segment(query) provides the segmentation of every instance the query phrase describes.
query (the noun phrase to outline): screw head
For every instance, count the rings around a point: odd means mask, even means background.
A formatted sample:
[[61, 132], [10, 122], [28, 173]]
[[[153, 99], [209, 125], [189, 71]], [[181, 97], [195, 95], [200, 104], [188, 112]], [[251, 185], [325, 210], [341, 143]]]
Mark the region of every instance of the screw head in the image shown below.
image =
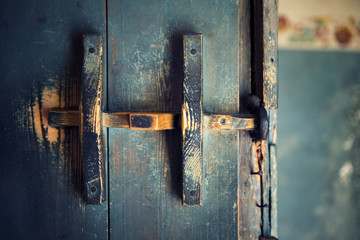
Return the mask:
[[226, 123], [226, 119], [225, 118], [221, 118], [220, 120], [220, 124], [223, 125], [227, 124]]

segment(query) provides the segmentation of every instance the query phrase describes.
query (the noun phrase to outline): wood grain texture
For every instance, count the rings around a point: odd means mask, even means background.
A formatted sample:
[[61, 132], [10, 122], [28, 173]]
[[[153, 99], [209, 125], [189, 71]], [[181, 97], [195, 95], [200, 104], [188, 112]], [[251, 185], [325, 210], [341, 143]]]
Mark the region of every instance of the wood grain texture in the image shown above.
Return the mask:
[[270, 164], [270, 216], [270, 235], [277, 237], [278, 237], [278, 201], [277, 192], [278, 186], [277, 173], [278, 175], [277, 166], [277, 146], [270, 143], [269, 148], [269, 152], [270, 158], [269, 156]]
[[77, 110], [51, 110], [49, 113], [49, 118], [48, 122], [50, 126], [57, 127], [79, 127], [80, 125], [80, 112]]
[[268, 141], [269, 145], [269, 165], [270, 185], [268, 190], [270, 199], [269, 198], [270, 206], [270, 230], [269, 235], [276, 237], [278, 237], [278, 197], [277, 193], [278, 185], [278, 181], [277, 158], [277, 109], [268, 109], [269, 123], [269, 137]]
[[[243, 101], [250, 94], [251, 68], [249, 1], [215, 1], [210, 3], [204, 0], [188, 1], [145, 1], [141, 0], [125, 1], [108, 0], [109, 16], [109, 112], [181, 112], [183, 73], [183, 34], [202, 33], [204, 37], [203, 58], [203, 112], [222, 114], [231, 113], [248, 114], [246, 105]], [[110, 146], [110, 220], [111, 224], [110, 238], [118, 239], [259, 239], [260, 217], [254, 199], [254, 189], [247, 180], [251, 181], [249, 158], [251, 139], [247, 131], [212, 131], [204, 130], [204, 174], [203, 205], [199, 207], [183, 207], [182, 202], [182, 135], [179, 129], [168, 131], [131, 131], [127, 129], [109, 129]]]
[[137, 130], [169, 130], [177, 128], [176, 123], [175, 114], [169, 113], [131, 113], [130, 116], [130, 129]]
[[82, 154], [84, 170], [85, 192], [85, 202], [92, 204], [102, 204], [105, 200], [105, 185], [106, 187], [105, 171], [104, 138], [102, 124], [102, 62], [103, 52], [102, 35], [83, 35], [84, 45], [84, 54], [82, 78], [82, 86], [80, 112], [81, 110], [81, 124], [80, 133], [82, 142]]
[[254, 130], [256, 126], [255, 123], [255, 115], [235, 115], [209, 114], [204, 114], [204, 127], [205, 129], [214, 130]]
[[270, 158], [269, 145], [267, 139], [266, 141], [262, 141], [263, 146], [262, 149], [262, 153], [263, 159], [261, 163], [261, 167], [263, 172], [262, 179], [262, 202], [263, 206], [267, 206], [262, 209], [263, 220], [263, 236], [269, 236], [271, 232], [271, 199], [271, 194], [270, 190], [271, 182], [270, 176], [271, 178], [270, 165]]
[[80, 103], [82, 58], [82, 34], [92, 32], [105, 34], [105, 1], [73, 1], [67, 0], [55, 2], [48, 0], [41, 1], [3, 0], [0, 4], [0, 14], [5, 24], [0, 28], [2, 61], [0, 67], [2, 74], [1, 80], [0, 99], [2, 103], [1, 114], [8, 117], [0, 119], [0, 132], [4, 139], [1, 143], [0, 154], [2, 160], [0, 166], [1, 189], [12, 197], [1, 197], [0, 202], [2, 206], [0, 217], [0, 239], [107, 239], [107, 205], [85, 205], [83, 197], [82, 163], [78, 128], [57, 129], [48, 125], [48, 114], [51, 109], [78, 109]]
[[128, 112], [113, 112], [111, 113], [103, 113], [102, 115], [103, 125], [104, 127], [113, 128], [129, 128], [130, 126], [130, 122], [129, 117], [130, 119], [130, 113]]
[[202, 34], [197, 34], [195, 35], [184, 35], [183, 39], [184, 53], [184, 80], [183, 85], [184, 97], [184, 101], [182, 109], [183, 156], [183, 205], [202, 205], [203, 179], [203, 120], [202, 97], [202, 57], [203, 53], [202, 46]]
[[253, 63], [253, 81], [252, 88], [254, 94], [261, 98], [263, 105], [266, 109], [276, 109], [278, 105], [278, 53], [277, 49], [278, 23], [278, 0], [256, 0], [252, 2], [253, 14], [253, 23], [254, 29], [252, 35], [253, 35], [254, 43], [252, 47], [253, 57], [252, 59]]
[[263, 65], [263, 99], [264, 107], [268, 109], [278, 109], [278, 0], [263, 0]]
[[[259, 176], [249, 174], [253, 171], [259, 171], [256, 159], [256, 152], [249, 132], [245, 131], [239, 131], [239, 136], [238, 175], [238, 239], [258, 239], [261, 235], [261, 209], [256, 206], [256, 202], [260, 200], [260, 183]], [[259, 1], [240, 1], [238, 23], [239, 21], [239, 71], [240, 77], [239, 82], [240, 102], [240, 113], [244, 114], [248, 113], [247, 99], [249, 95], [255, 92], [253, 85], [256, 83], [254, 72], [256, 73], [256, 63], [254, 60], [254, 50], [262, 47], [258, 44], [256, 34], [259, 30], [254, 23], [258, 18], [254, 12], [257, 8], [253, 5]], [[248, 61], [244, 61], [244, 59], [252, 59]], [[250, 27], [251, 22], [252, 28]]]
[[[180, 113], [140, 113], [120, 112], [102, 113], [103, 125], [104, 127], [115, 128], [130, 128], [134, 130], [169, 130], [179, 128], [181, 127]], [[203, 128], [210, 130], [254, 130], [256, 127], [256, 116], [251, 114], [213, 114], [203, 113]], [[56, 119], [57, 124], [68, 125], [75, 124], [77, 116], [73, 116], [66, 112], [64, 117]], [[131, 122], [131, 116], [150, 118], [145, 120], [145, 127], [143, 123]], [[68, 119], [72, 116], [73, 119]], [[146, 123], [148, 121], [152, 123]]]

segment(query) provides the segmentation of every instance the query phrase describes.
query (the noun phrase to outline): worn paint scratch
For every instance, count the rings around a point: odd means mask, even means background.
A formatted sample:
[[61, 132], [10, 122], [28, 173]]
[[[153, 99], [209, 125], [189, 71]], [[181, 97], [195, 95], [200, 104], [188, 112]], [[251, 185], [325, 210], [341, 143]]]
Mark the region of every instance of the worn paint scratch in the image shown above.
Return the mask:
[[36, 97], [34, 103], [28, 110], [32, 115], [32, 119], [31, 119], [39, 143], [43, 143], [44, 140], [49, 142], [51, 144], [57, 142], [59, 134], [59, 130], [48, 125], [48, 114], [51, 109], [60, 107], [60, 101], [58, 91], [58, 89], [54, 88], [45, 87], [39, 95], [41, 97]]

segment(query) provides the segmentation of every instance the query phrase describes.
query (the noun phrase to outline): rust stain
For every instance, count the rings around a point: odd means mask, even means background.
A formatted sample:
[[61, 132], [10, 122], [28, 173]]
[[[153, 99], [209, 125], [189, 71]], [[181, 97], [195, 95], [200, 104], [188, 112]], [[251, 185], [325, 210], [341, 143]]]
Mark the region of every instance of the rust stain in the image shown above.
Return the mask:
[[27, 110], [33, 113], [33, 123], [36, 134], [39, 142], [44, 142], [44, 140], [48, 141], [51, 144], [57, 142], [59, 134], [59, 130], [48, 125], [48, 114], [51, 109], [60, 107], [60, 101], [58, 91], [56, 88], [51, 88], [45, 87], [41, 94], [41, 99], [37, 98], [35, 100], [35, 104]]

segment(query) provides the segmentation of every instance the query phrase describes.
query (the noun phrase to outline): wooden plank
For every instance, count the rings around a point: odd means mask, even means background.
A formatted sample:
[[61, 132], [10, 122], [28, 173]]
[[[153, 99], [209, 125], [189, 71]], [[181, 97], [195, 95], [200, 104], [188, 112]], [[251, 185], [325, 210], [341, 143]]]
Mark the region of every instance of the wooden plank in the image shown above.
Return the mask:
[[79, 127], [80, 125], [80, 112], [77, 110], [51, 110], [49, 113], [49, 118], [48, 122], [50, 126], [57, 127]]
[[263, 0], [263, 99], [264, 107], [268, 109], [278, 109], [278, 43], [278, 0]]
[[184, 81], [183, 85], [184, 97], [184, 101], [182, 109], [182, 121], [183, 143], [183, 205], [202, 205], [203, 179], [203, 120], [202, 97], [202, 34], [197, 34], [195, 35], [184, 35], [183, 43], [184, 45]]
[[[258, 175], [251, 175], [250, 172], [259, 170], [256, 160], [256, 155], [254, 151], [254, 145], [249, 132], [245, 131], [239, 131], [238, 174], [238, 234], [237, 239], [256, 239], [261, 236], [261, 210], [256, 205], [256, 201], [260, 200], [260, 183]], [[251, 10], [255, 10], [255, 5], [259, 1], [240, 1], [239, 12], [239, 67], [239, 77], [240, 113], [249, 113], [249, 108], [247, 104], [247, 97], [254, 92], [254, 72], [256, 72], [254, 57], [254, 47], [256, 50], [258, 46], [256, 43], [257, 38], [256, 35], [260, 30], [254, 24], [257, 18], [254, 12], [250, 14]]]
[[278, 185], [277, 154], [277, 109], [268, 109], [269, 123], [269, 160], [270, 182], [269, 190], [270, 196], [270, 234], [271, 236], [278, 237], [278, 197], [277, 193]]
[[271, 220], [270, 222], [271, 215], [270, 208], [271, 208], [270, 204], [271, 198], [270, 191], [271, 181], [270, 176], [271, 178], [270, 165], [270, 158], [269, 145], [267, 139], [266, 141], [262, 141], [263, 146], [262, 149], [262, 153], [263, 159], [261, 163], [261, 167], [263, 172], [262, 179], [262, 203], [264, 207], [262, 208], [263, 220], [262, 226], [263, 228], [263, 236], [266, 236], [270, 235], [271, 229]]
[[[245, 98], [249, 95], [251, 66], [250, 57], [250, 18], [248, 10], [249, 1], [216, 1], [209, 4], [207, 0], [187, 1], [146, 1], [142, 0], [124, 1], [108, 0], [109, 18], [109, 112], [181, 112], [183, 73], [183, 34], [204, 32], [203, 63], [203, 106], [204, 112], [224, 114], [229, 113], [246, 113], [247, 106], [239, 99]], [[203, 205], [199, 207], [183, 207], [182, 202], [182, 132], [178, 129], [167, 131], [129, 131], [129, 129], [109, 129], [110, 146], [110, 221], [112, 226], [110, 230], [110, 239], [238, 239], [238, 231], [242, 231], [241, 239], [255, 239], [259, 236], [260, 221], [254, 211], [258, 211], [249, 185], [245, 185], [246, 178], [250, 178], [248, 151], [251, 139], [247, 131], [204, 131], [204, 180]], [[245, 199], [238, 200], [238, 190], [246, 191]], [[243, 110], [239, 111], [240, 105], [244, 105]], [[244, 205], [250, 201], [252, 205]], [[249, 209], [247, 214], [243, 209]], [[241, 166], [239, 159], [242, 155]]]
[[[103, 119], [103, 126], [111, 128], [130, 128], [134, 130], [169, 130], [181, 127], [180, 124], [179, 113], [141, 113], [119, 112], [112, 112], [110, 113], [103, 113], [102, 117]], [[256, 126], [256, 116], [249, 114], [210, 114], [204, 113], [203, 118], [203, 128], [210, 130], [254, 130]], [[70, 125], [77, 120], [75, 119], [66, 119], [70, 117], [65, 116], [57, 120], [58, 124], [66, 125]], [[145, 119], [145, 123], [133, 121], [135, 117], [148, 118], [150, 119]], [[147, 123], [151, 121], [151, 124]], [[65, 114], [68, 115], [67, 111]], [[77, 116], [72, 117], [76, 118]]]
[[204, 129], [219, 130], [251, 130], [255, 129], [255, 115], [236, 115], [208, 114], [204, 114]]
[[129, 119], [130, 117], [130, 113], [128, 112], [114, 112], [110, 113], [103, 113], [102, 117], [103, 121], [103, 125], [104, 127], [113, 128], [128, 128], [130, 127], [130, 123]]
[[77, 1], [67, 0], [55, 2], [48, 0], [40, 1], [2, 0], [0, 11], [4, 25], [0, 28], [1, 42], [0, 47], [3, 60], [0, 67], [2, 73], [0, 94], [1, 110], [4, 117], [0, 119], [1, 133], [2, 137], [0, 153], [1, 160], [0, 167], [0, 187], [9, 197], [1, 197], [0, 202], [2, 208], [0, 216], [0, 239], [107, 239], [107, 205], [86, 205], [83, 200], [82, 167], [79, 128], [57, 129], [49, 126], [47, 115], [52, 108], [65, 109], [78, 109], [80, 101], [82, 57], [82, 34], [89, 32], [105, 33], [105, 1]]
[[270, 197], [271, 201], [270, 202], [270, 227], [271, 225], [270, 235], [273, 236], [278, 237], [278, 201], [277, 192], [278, 186], [277, 173], [278, 175], [277, 166], [277, 146], [272, 144], [268, 147], [270, 147], [269, 151], [270, 157]]
[[130, 129], [137, 130], [169, 130], [174, 129], [176, 128], [175, 115], [170, 113], [131, 113], [130, 116]]
[[105, 186], [106, 182], [105, 175], [104, 134], [103, 136], [102, 121], [102, 67], [103, 47], [101, 35], [84, 35], [84, 55], [82, 79], [81, 106], [80, 105], [81, 115], [81, 126], [82, 154], [84, 170], [85, 194], [85, 202], [93, 204], [102, 204], [105, 200]]

